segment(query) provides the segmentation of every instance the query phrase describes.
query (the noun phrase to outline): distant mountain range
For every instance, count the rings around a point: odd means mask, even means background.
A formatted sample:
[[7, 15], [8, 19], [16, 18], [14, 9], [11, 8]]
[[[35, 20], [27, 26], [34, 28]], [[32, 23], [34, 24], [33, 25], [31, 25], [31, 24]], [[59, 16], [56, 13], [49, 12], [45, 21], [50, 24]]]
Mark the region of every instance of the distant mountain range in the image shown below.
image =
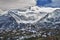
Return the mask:
[[[46, 29], [51, 28], [51, 29], [55, 28], [60, 29], [60, 9], [54, 9], [53, 11], [53, 8], [48, 8], [50, 9], [36, 7], [31, 7], [31, 8], [26, 10], [14, 9], [7, 11], [3, 13], [1, 13], [0, 18], [0, 30], [11, 30], [19, 28], [22, 29], [23, 28], [27, 28], [27, 30], [29, 25], [32, 29], [31, 30], [33, 29], [37, 30], [37, 29], [38, 28], [42, 28], [40, 27], [44, 28], [48, 28]], [[45, 10], [51, 10], [49, 11], [44, 11]], [[42, 8], [44, 10], [42, 11], [41, 11]], [[35, 29], [34, 27], [38, 27]], [[33, 28], [32, 26], [33, 26], [34, 26]], [[35, 8], [37, 9], [34, 9]], [[40, 9], [40, 10], [39, 10], [39, 9]]]

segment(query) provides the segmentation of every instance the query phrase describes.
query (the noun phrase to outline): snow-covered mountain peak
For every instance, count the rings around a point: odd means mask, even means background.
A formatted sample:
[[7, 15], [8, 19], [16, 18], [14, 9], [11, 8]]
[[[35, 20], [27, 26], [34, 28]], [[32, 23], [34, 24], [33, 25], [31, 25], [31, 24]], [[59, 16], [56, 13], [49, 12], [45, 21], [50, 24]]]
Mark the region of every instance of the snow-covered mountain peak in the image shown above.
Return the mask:
[[7, 11], [6, 11], [0, 15], [10, 14], [8, 15], [10, 15], [15, 19], [18, 24], [23, 23], [35, 23], [40, 20], [40, 19], [44, 17], [49, 13], [51, 13], [57, 9], [58, 8], [51, 8], [47, 7], [49, 8], [43, 7], [33, 6], [35, 7], [31, 7], [28, 9], [24, 10], [18, 9], [14, 9]]

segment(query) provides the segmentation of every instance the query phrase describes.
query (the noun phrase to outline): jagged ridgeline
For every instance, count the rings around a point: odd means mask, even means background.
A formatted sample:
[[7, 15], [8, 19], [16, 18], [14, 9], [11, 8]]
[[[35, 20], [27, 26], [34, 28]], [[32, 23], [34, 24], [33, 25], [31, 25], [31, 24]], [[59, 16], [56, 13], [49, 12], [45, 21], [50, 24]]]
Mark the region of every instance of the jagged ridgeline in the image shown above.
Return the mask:
[[[35, 9], [35, 7], [33, 7], [31, 8], [26, 10], [14, 9], [6, 11], [0, 14], [0, 39], [3, 40], [25, 40], [26, 39], [27, 40], [28, 38], [32, 38], [32, 40], [36, 40], [39, 38], [41, 38], [45, 39], [44, 38], [46, 39], [48, 37], [59, 35], [60, 31], [59, 33], [60, 29], [60, 9], [55, 9], [51, 8], [47, 9], [45, 8], [41, 8], [39, 7]], [[50, 11], [45, 11], [45, 10], [49, 10]], [[42, 12], [42, 10], [43, 10], [43, 11]], [[42, 40], [43, 39], [41, 39], [41, 40]], [[37, 37], [38, 37], [38, 38], [37, 38]], [[36, 39], [35, 39], [35, 38], [36, 38]]]

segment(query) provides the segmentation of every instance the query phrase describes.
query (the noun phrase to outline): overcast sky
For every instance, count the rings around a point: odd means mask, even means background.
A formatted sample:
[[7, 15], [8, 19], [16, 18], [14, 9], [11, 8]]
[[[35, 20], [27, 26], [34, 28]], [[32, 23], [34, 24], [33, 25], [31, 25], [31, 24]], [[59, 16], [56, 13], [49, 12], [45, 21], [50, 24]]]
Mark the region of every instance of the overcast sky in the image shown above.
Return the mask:
[[[0, 0], [0, 9], [6, 10], [7, 9], [14, 9], [18, 8], [22, 9], [29, 6], [33, 6], [36, 5], [36, 0]], [[45, 5], [47, 6], [55, 6], [60, 7], [60, 0], [51, 0], [54, 1], [50, 4]]]
[[7, 9], [18, 8], [22, 8], [30, 6], [32, 6], [36, 5], [36, 1], [34, 0], [0, 0], [0, 9], [6, 10]]

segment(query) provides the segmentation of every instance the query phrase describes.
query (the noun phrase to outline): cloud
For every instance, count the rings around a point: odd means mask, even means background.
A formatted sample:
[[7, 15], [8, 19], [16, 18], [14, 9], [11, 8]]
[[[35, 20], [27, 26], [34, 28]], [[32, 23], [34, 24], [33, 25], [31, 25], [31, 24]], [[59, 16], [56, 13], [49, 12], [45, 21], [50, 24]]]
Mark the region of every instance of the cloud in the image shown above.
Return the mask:
[[0, 9], [6, 10], [9, 9], [22, 8], [24, 8], [30, 6], [36, 5], [36, 1], [34, 0], [0, 0]]
[[[36, 5], [36, 1], [34, 0], [0, 0], [0, 9], [4, 10], [13, 9], [19, 8], [20, 9], [29, 8], [27, 7], [32, 6]], [[44, 6], [51, 7], [59, 7], [60, 9], [60, 0], [52, 0], [52, 3], [44, 5], [43, 8]]]

